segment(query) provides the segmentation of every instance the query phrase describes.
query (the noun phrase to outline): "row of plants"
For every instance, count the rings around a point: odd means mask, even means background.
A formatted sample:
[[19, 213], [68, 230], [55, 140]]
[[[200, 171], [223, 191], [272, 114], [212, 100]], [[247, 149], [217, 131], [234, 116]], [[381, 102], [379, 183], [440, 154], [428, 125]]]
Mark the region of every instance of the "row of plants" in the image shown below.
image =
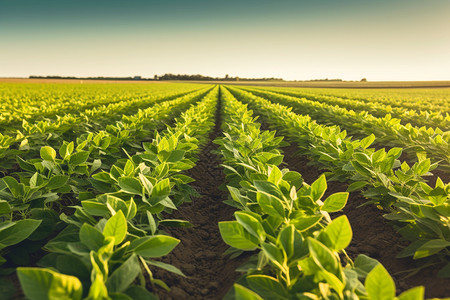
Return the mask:
[[23, 119], [31, 123], [48, 118], [54, 119], [58, 115], [72, 114], [76, 115], [81, 112], [101, 106], [105, 105], [116, 104], [116, 109], [120, 109], [122, 104], [134, 99], [134, 107], [153, 100], [171, 97], [192, 91], [203, 87], [200, 85], [195, 85], [181, 84], [177, 85], [171, 84], [145, 85], [127, 84], [116, 85], [94, 84], [60, 84], [56, 85], [46, 84], [10, 84], [4, 83], [0, 85], [0, 99], [2, 99], [2, 106], [0, 109], [0, 128], [8, 129], [19, 126]]
[[[152, 299], [156, 298], [145, 289], [158, 286], [168, 289], [166, 283], [153, 277], [152, 268], [159, 267], [183, 276], [182, 272], [173, 266], [154, 260], [169, 253], [180, 241], [165, 234], [161, 226], [191, 226], [187, 221], [163, 218], [168, 214], [196, 193], [188, 184], [193, 179], [181, 173], [195, 166], [194, 157], [203, 138], [213, 127], [212, 121], [217, 104], [218, 88], [215, 88], [197, 104], [182, 114], [172, 127], [168, 126], [164, 132], [155, 132], [152, 142], [143, 142], [143, 151], [131, 155], [124, 151], [123, 157], [118, 159], [109, 170], [101, 169], [84, 179], [90, 184], [82, 188], [76, 183], [77, 191], [74, 193], [76, 200], [57, 209], [47, 206], [45, 201], [43, 210], [51, 211], [56, 217], [54, 227], [63, 227], [62, 231], [45, 242], [43, 248], [47, 254], [37, 262], [38, 267], [18, 267], [17, 272], [24, 294], [31, 299]], [[47, 156], [43, 151], [43, 162], [51, 164], [56, 162], [56, 154]], [[52, 203], [63, 200], [59, 197]]]
[[[173, 99], [170, 97], [166, 99], [154, 100], [146, 104], [147, 108], [143, 109], [139, 109], [132, 115], [127, 115], [125, 110], [116, 110], [118, 107], [105, 107], [98, 109], [93, 113], [86, 112], [77, 116], [67, 115], [54, 121], [41, 121], [33, 124], [23, 121], [23, 130], [19, 132], [15, 136], [7, 135], [0, 135], [0, 158], [2, 158], [1, 167], [6, 170], [10, 169], [14, 164], [16, 155], [23, 157], [37, 157], [39, 150], [42, 146], [51, 146], [58, 148], [62, 145], [63, 141], [70, 141], [77, 140], [79, 145], [84, 142], [88, 143], [96, 136], [95, 142], [98, 147], [102, 142], [104, 147], [109, 147], [111, 143], [120, 143], [121, 140], [129, 143], [128, 138], [132, 132], [141, 131], [141, 135], [147, 135], [148, 131], [143, 132], [143, 127], [147, 124], [151, 124], [157, 119], [163, 120], [171, 113], [179, 112], [190, 104], [202, 98], [211, 88], [210, 87], [192, 92]], [[128, 110], [135, 111], [133, 107], [134, 101], [130, 101], [121, 105]]]
[[384, 148], [377, 150], [369, 146], [376, 140], [373, 134], [361, 140], [353, 139], [346, 136], [346, 131], [341, 131], [338, 126], [329, 126], [319, 125], [308, 116], [296, 115], [288, 107], [274, 103], [241, 90], [229, 88], [232, 93], [240, 100], [247, 104], [259, 114], [263, 116], [266, 122], [299, 146], [300, 153], [310, 158], [310, 164], [328, 170], [327, 175], [328, 179], [349, 183], [348, 192], [359, 191], [368, 199], [368, 203], [372, 203], [386, 212], [385, 216], [405, 239], [412, 243], [400, 253], [398, 257], [411, 257], [425, 264], [438, 264], [447, 263], [440, 271], [439, 276], [450, 277], [450, 264], [448, 260], [450, 256], [450, 217], [449, 202], [450, 184], [443, 182], [438, 176], [433, 184], [427, 183], [427, 177], [433, 176], [430, 172], [437, 166], [423, 155], [418, 155], [419, 161], [412, 165], [399, 161], [403, 148], [391, 148], [388, 152]]
[[366, 112], [361, 112], [357, 113], [342, 107], [308, 100], [303, 98], [297, 98], [267, 91], [250, 89], [251, 93], [265, 98], [273, 102], [292, 107], [293, 111], [304, 115], [308, 115], [313, 119], [322, 124], [328, 125], [333, 124], [339, 125], [346, 129], [349, 133], [358, 137], [374, 134], [376, 138], [377, 143], [391, 147], [402, 147], [415, 160], [417, 152], [424, 152], [433, 159], [433, 162], [438, 162], [443, 170], [450, 171], [450, 131], [444, 132], [438, 128], [414, 127], [410, 124], [402, 125], [400, 119], [392, 118], [389, 114], [382, 118], [375, 117]]
[[233, 290], [224, 298], [235, 299], [414, 299], [424, 299], [424, 287], [416, 287], [403, 293], [397, 297], [394, 282], [384, 267], [377, 261], [364, 255], [359, 255], [354, 262], [346, 255], [345, 248], [350, 244], [352, 237], [352, 229], [345, 214], [333, 219], [330, 214], [340, 211], [345, 206], [348, 196], [347, 192], [336, 193], [322, 199], [328, 186], [324, 175], [310, 185], [303, 181], [301, 174], [279, 166], [283, 163], [283, 156], [279, 149], [283, 144], [282, 137], [276, 137], [275, 132], [261, 131], [260, 126], [245, 105], [236, 100], [228, 91], [223, 90], [224, 137], [216, 140], [223, 157], [230, 199], [226, 202], [238, 209], [234, 214], [235, 220], [220, 222], [219, 227], [223, 240], [232, 247], [228, 253], [238, 255], [245, 251], [251, 251], [255, 253], [248, 262], [238, 269], [243, 275], [234, 286]]
[[435, 110], [429, 111], [428, 112], [429, 104], [425, 107], [418, 105], [417, 102], [412, 103], [408, 108], [397, 103], [392, 99], [388, 99], [387, 102], [382, 102], [354, 99], [345, 97], [304, 92], [303, 90], [283, 88], [276, 88], [270, 87], [262, 89], [267, 90], [298, 98], [302, 98], [332, 105], [336, 105], [359, 112], [365, 111], [376, 117], [383, 117], [388, 114], [400, 120], [402, 124], [410, 123], [415, 126], [438, 127], [443, 130], [450, 130], [450, 115], [444, 111], [440, 111], [446, 107], [440, 107], [438, 101], [435, 102]]
[[[111, 130], [95, 133], [86, 133], [77, 138], [76, 143], [64, 141], [58, 150], [60, 158], [56, 156], [56, 150], [50, 146], [41, 147], [38, 154], [39, 158], [32, 157], [28, 159], [21, 157], [16, 158], [21, 171], [9, 176], [3, 177], [0, 181], [0, 194], [4, 208], [5, 222], [8, 222], [10, 230], [14, 231], [14, 226], [20, 227], [22, 223], [30, 223], [30, 221], [20, 222], [33, 216], [33, 208], [45, 206], [49, 202], [58, 211], [62, 211], [66, 203], [55, 202], [62, 198], [74, 198], [82, 191], [91, 188], [102, 189], [102, 182], [88, 180], [93, 174], [103, 170], [114, 170], [113, 164], [124, 155], [124, 152], [133, 154], [143, 150], [141, 142], [151, 139], [156, 130], [162, 128], [164, 123], [177, 116], [190, 103], [194, 103], [191, 98], [182, 97], [178, 99], [155, 105], [148, 114], [128, 118], [127, 127], [119, 126], [115, 127], [115, 131]], [[26, 236], [8, 242], [0, 241], [5, 247], [20, 243]], [[46, 232], [51, 232], [51, 228], [54, 224], [50, 218], [45, 226], [41, 226], [40, 231], [46, 227]], [[39, 228], [30, 228], [29, 235]], [[16, 253], [15, 248], [8, 252]], [[53, 220], [58, 218], [55, 213]], [[20, 219], [17, 223], [11, 222]], [[5, 218], [9, 213], [9, 219]]]
[[425, 111], [437, 111], [443, 113], [450, 113], [449, 108], [450, 99], [446, 88], [430, 88], [426, 89], [416, 88], [412, 89], [396, 88], [386, 88], [382, 89], [376, 88], [366, 89], [344, 88], [334, 89], [336, 88], [317, 88], [301, 89], [297, 88], [295, 89], [291, 89], [307, 95], [316, 96], [321, 95], [338, 97], [351, 100], [363, 101], [373, 103], [380, 103], [385, 105], [389, 105], [393, 107], [401, 107], [409, 109]]

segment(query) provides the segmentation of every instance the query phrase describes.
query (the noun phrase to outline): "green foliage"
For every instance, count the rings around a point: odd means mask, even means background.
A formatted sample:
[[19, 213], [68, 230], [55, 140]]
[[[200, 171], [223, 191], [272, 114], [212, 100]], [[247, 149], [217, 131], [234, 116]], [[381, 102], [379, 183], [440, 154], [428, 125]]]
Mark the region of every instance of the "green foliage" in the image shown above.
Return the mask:
[[[352, 238], [352, 231], [349, 221], [345, 215], [332, 219], [329, 213], [343, 210], [349, 196], [347, 192], [335, 193], [322, 200], [327, 188], [327, 181], [324, 174], [310, 185], [302, 181], [300, 174], [279, 167], [283, 159], [274, 161], [266, 158], [281, 154], [278, 150], [281, 140], [277, 140], [273, 132], [261, 131], [259, 126], [246, 106], [240, 103], [226, 90], [222, 89], [223, 105], [225, 124], [223, 137], [215, 140], [224, 159], [224, 169], [229, 186], [230, 199], [225, 202], [241, 210], [234, 213], [236, 221], [219, 222], [220, 232], [225, 243], [234, 248], [246, 251], [258, 251], [255, 259], [245, 265], [246, 273], [241, 281], [234, 286], [234, 298], [239, 299], [380, 299], [395, 299], [395, 287], [390, 276], [377, 261], [365, 256], [359, 256], [354, 263], [347, 257], [344, 262], [340, 260]], [[373, 137], [369, 137], [364, 143], [363, 149], [368, 147], [373, 141]], [[267, 143], [259, 143], [266, 137], [271, 137]], [[371, 159], [363, 156], [359, 158], [365, 162]], [[391, 151], [394, 157], [400, 152]]]

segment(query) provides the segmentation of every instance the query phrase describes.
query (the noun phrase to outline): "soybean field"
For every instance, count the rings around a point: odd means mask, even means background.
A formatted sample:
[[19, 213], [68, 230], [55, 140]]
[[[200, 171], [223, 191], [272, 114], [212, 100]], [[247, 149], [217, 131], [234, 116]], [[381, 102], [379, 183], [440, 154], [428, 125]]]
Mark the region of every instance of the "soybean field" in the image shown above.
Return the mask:
[[413, 300], [450, 297], [450, 89], [353, 89], [307, 88], [185, 83], [10, 83], [0, 83], [0, 287], [2, 299], [323, 299]]

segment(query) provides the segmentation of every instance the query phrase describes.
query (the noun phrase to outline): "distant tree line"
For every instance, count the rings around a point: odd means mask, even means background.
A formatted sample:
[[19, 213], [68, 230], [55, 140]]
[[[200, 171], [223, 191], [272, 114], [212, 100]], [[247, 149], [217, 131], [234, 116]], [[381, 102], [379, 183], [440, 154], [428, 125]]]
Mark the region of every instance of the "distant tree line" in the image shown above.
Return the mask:
[[281, 78], [273, 78], [275, 77], [267, 78], [252, 78], [230, 77], [229, 75], [225, 75], [225, 77], [217, 77], [205, 76], [198, 74], [193, 75], [179, 74], [175, 74], [167, 73], [161, 76], [155, 76], [155, 79], [162, 80], [177, 80], [190, 81], [188, 80], [197, 81], [241, 81], [239, 80], [246, 81], [285, 81]]
[[62, 79], [95, 80], [142, 80], [146, 81], [153, 80], [170, 80], [193, 81], [240, 81], [238, 80], [247, 81], [285, 81], [280, 78], [249, 78], [231, 77], [228, 75], [222, 78], [218, 77], [205, 76], [198, 74], [194, 75], [180, 74], [175, 74], [167, 73], [161, 76], [156, 75], [152, 78], [144, 78], [140, 76], [128, 77], [86, 77], [64, 76], [39, 76], [33, 75], [28, 77], [34, 79]]
[[85, 77], [65, 76], [39, 76], [33, 75], [28, 77], [31, 79], [66, 79], [87, 80], [154, 80], [152, 79], [145, 79], [140, 76], [128, 77], [100, 77], [102, 76], [96, 77]]
[[317, 79], [307, 80], [310, 81], [344, 81], [341, 79], [330, 79], [326, 78], [324, 79]]
[[[33, 75], [28, 78], [42, 79], [67, 79], [90, 80], [131, 80], [150, 81], [157, 80], [168, 81], [172, 80], [189, 81], [284, 81], [284, 79], [271, 77], [269, 78], [251, 78], [231, 77], [227, 74], [224, 78], [218, 77], [205, 76], [200, 74], [192, 75], [167, 73], [161, 76], [156, 75], [152, 78], [144, 78], [140, 76], [128, 77], [86, 77], [64, 76], [39, 76]], [[324, 81], [329, 82], [342, 82], [342, 79], [330, 79], [327, 78], [323, 79], [301, 80], [293, 80], [299, 82], [320, 82]], [[364, 82], [368, 80], [364, 78], [360, 80]]]

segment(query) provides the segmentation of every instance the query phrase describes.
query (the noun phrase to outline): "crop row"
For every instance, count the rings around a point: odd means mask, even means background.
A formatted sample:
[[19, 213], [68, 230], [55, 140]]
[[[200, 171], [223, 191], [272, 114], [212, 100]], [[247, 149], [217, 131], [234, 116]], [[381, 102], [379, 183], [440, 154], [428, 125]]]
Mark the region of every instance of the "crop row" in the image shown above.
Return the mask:
[[261, 96], [274, 102], [291, 107], [294, 112], [309, 116], [318, 122], [325, 125], [332, 124], [340, 125], [350, 133], [356, 136], [366, 136], [371, 134], [375, 135], [377, 143], [391, 147], [403, 147], [408, 154], [415, 159], [417, 153], [426, 152], [428, 156], [432, 158], [434, 162], [439, 162], [443, 169], [450, 170], [450, 131], [444, 132], [438, 128], [414, 127], [410, 124], [402, 125], [399, 119], [392, 118], [388, 115], [382, 118], [377, 118], [365, 112], [356, 113], [339, 106], [335, 106], [327, 104], [265, 91], [251, 89], [250, 92], [256, 95]]
[[[101, 107], [76, 115], [68, 114], [54, 121], [49, 120], [36, 122], [31, 124], [23, 120], [22, 131], [17, 131], [17, 135], [9, 134], [0, 134], [0, 156], [3, 160], [1, 165], [6, 169], [10, 168], [11, 160], [14, 161], [15, 155], [30, 157], [35, 157], [41, 146], [50, 145], [59, 148], [64, 140], [77, 140], [81, 143], [88, 138], [87, 144], [96, 135], [96, 146], [100, 146], [100, 141], [105, 136], [113, 136], [109, 139], [118, 140], [125, 140], [131, 131], [135, 131], [146, 122], [151, 124], [155, 118], [163, 119], [171, 111], [176, 112], [171, 108], [180, 106], [182, 108], [192, 102], [194, 102], [204, 95], [209, 88], [192, 92], [178, 97], [172, 100], [172, 97], [159, 99], [154, 99], [138, 106], [144, 105], [145, 109], [136, 109], [136, 100], [132, 100], [124, 102]], [[130, 112], [135, 114], [129, 116]], [[110, 150], [108, 151], [114, 153], [115, 151]], [[109, 140], [107, 147], [111, 142]]]
[[[18, 162], [21, 169], [19, 173], [20, 183], [13, 177], [7, 176], [0, 181], [0, 190], [6, 212], [11, 214], [11, 220], [16, 212], [25, 217], [32, 214], [29, 209], [43, 205], [38, 202], [52, 202], [67, 193], [78, 194], [80, 190], [92, 187], [101, 188], [100, 183], [95, 181], [88, 182], [85, 178], [100, 170], [111, 169], [111, 165], [122, 156], [121, 152], [132, 153], [142, 150], [142, 147], [126, 147], [126, 144], [136, 145], [142, 141], [151, 139], [154, 131], [159, 128], [161, 123], [175, 117], [175, 114], [191, 103], [195, 102], [199, 97], [186, 97], [186, 96], [166, 103], [158, 104], [145, 114], [128, 118], [127, 126], [120, 126], [112, 127], [117, 130], [101, 131], [95, 134], [91, 133], [86, 133], [80, 136], [76, 141], [63, 141], [59, 147], [60, 160], [53, 160], [53, 164], [45, 163], [45, 158], [53, 157], [56, 152], [51, 146], [40, 147], [37, 155], [42, 157], [38, 160], [35, 156], [28, 160], [18, 157]], [[51, 183], [57, 181], [56, 186]], [[40, 182], [39, 186], [35, 182]]]
[[[35, 251], [41, 246], [41, 242], [53, 232], [52, 228], [65, 227], [57, 236], [44, 245], [44, 249], [49, 253], [37, 263], [47, 269], [27, 268], [17, 269], [24, 293], [31, 299], [41, 299], [47, 297], [71, 297], [80, 299], [82, 295], [95, 299], [120, 296], [114, 292], [123, 292], [141, 273], [141, 283], [145, 285], [144, 273], [134, 272], [144, 266], [151, 283], [165, 287], [164, 283], [152, 277], [149, 266], [157, 266], [180, 273], [175, 267], [148, 259], [165, 255], [179, 242], [175, 239], [158, 233], [157, 225], [174, 226], [188, 226], [187, 222], [180, 220], [161, 220], [161, 212], [172, 210], [191, 196], [193, 191], [186, 184], [192, 180], [188, 176], [177, 173], [193, 167], [192, 157], [198, 146], [198, 138], [202, 140], [213, 124], [211, 120], [216, 106], [218, 88], [209, 93], [201, 102], [184, 113], [172, 128], [154, 136], [153, 142], [144, 144], [144, 151], [131, 156], [124, 152], [129, 158], [119, 158], [109, 169], [96, 158], [91, 165], [93, 151], [74, 151], [73, 143], [65, 142], [59, 150], [61, 158], [57, 158], [55, 150], [48, 146], [41, 148], [41, 158], [22, 162], [21, 167], [25, 167], [21, 175], [24, 182], [19, 184], [12, 176], [3, 178], [2, 193], [10, 193], [8, 201], [4, 201], [5, 217], [9, 214], [13, 219], [19, 213], [24, 219], [13, 222], [5, 220], [2, 232], [2, 254], [7, 253], [12, 263], [18, 263], [25, 258], [14, 256], [17, 248], [7, 247], [24, 241]], [[149, 297], [144, 289], [135, 287], [128, 291], [133, 297]], [[10, 203], [18, 202], [28, 195], [27, 207], [10, 207]], [[66, 215], [67, 204], [58, 202], [70, 201], [71, 210], [76, 209], [72, 215]], [[139, 120], [135, 122], [150, 124], [151, 120]], [[64, 200], [64, 194], [72, 193], [69, 199]], [[90, 164], [90, 172], [79, 174], [80, 170], [87, 171]]]
[[54, 118], [59, 114], [64, 115], [69, 113], [73, 114], [77, 114], [82, 111], [105, 105], [116, 103], [125, 103], [133, 99], [135, 105], [144, 104], [150, 100], [154, 100], [162, 98], [166, 98], [178, 95], [201, 88], [201, 85], [176, 85], [170, 84], [138, 86], [140, 85], [118, 85], [114, 86], [89, 84], [85, 85], [50, 85], [28, 84], [0, 84], [0, 99], [2, 99], [2, 106], [0, 109], [0, 127], [8, 129], [11, 125], [21, 123], [23, 119], [31, 122], [35, 122], [47, 118]]
[[[411, 256], [415, 259], [427, 259], [447, 262], [450, 255], [448, 248], [450, 244], [450, 214], [448, 203], [450, 188], [450, 184], [443, 182], [438, 176], [434, 185], [430, 186], [427, 182], [425, 176], [433, 175], [429, 171], [432, 166], [429, 158], [419, 157], [420, 160], [411, 166], [398, 159], [402, 152], [402, 148], [393, 148], [387, 151], [383, 148], [378, 150], [369, 147], [375, 140], [375, 136], [371, 135], [361, 140], [353, 139], [346, 137], [346, 132], [335, 126], [331, 127], [318, 124], [309, 117], [295, 114], [288, 107], [274, 103], [241, 90], [229, 88], [231, 92], [240, 100], [247, 104], [259, 114], [264, 116], [264, 120], [279, 132], [297, 144], [302, 154], [308, 156], [311, 160], [311, 164], [327, 169], [330, 180], [346, 181], [350, 184], [348, 191], [359, 191], [374, 204], [384, 209], [387, 213], [385, 217], [392, 221], [399, 233], [412, 243], [398, 256], [405, 257]], [[450, 263], [441, 272], [441, 276], [449, 276]]]
[[445, 115], [450, 113], [449, 108], [450, 100], [446, 89], [325, 89], [309, 89], [289, 88], [267, 87], [268, 90], [277, 91], [290, 94], [297, 97], [302, 97], [313, 100], [320, 101], [343, 99], [356, 103], [360, 103], [373, 104], [377, 106], [381, 106], [388, 109], [398, 110], [410, 110], [428, 112], [431, 116], [436, 112]]
[[316, 95], [306, 94], [290, 89], [277, 89], [271, 88], [269, 91], [295, 97], [331, 105], [336, 105], [357, 112], [367, 112], [376, 117], [384, 117], [389, 114], [391, 116], [400, 120], [403, 125], [410, 123], [415, 126], [438, 127], [443, 130], [450, 130], [450, 115], [437, 111], [417, 110], [421, 108], [416, 106], [412, 109], [407, 109], [404, 107], [393, 107], [385, 103], [371, 102], [360, 100], [341, 98], [336, 96]]
[[[224, 137], [217, 140], [223, 157], [231, 199], [227, 202], [238, 209], [234, 214], [236, 221], [219, 222], [219, 228], [224, 241], [238, 251], [258, 251], [239, 271], [246, 273], [234, 286], [234, 298], [239, 299], [395, 299], [395, 284], [386, 269], [375, 260], [363, 255], [358, 256], [354, 262], [345, 254], [345, 248], [349, 245], [352, 238], [351, 226], [345, 214], [332, 220], [330, 213], [339, 211], [345, 206], [348, 196], [346, 192], [335, 193], [323, 200], [327, 185], [324, 174], [310, 185], [306, 184], [299, 173], [277, 167], [283, 163], [283, 156], [278, 149], [282, 142], [282, 137], [275, 137], [275, 132], [261, 131], [260, 126], [245, 105], [236, 100], [228, 91], [223, 91], [224, 111]], [[416, 287], [401, 294], [397, 299], [423, 299], [424, 287]]]

